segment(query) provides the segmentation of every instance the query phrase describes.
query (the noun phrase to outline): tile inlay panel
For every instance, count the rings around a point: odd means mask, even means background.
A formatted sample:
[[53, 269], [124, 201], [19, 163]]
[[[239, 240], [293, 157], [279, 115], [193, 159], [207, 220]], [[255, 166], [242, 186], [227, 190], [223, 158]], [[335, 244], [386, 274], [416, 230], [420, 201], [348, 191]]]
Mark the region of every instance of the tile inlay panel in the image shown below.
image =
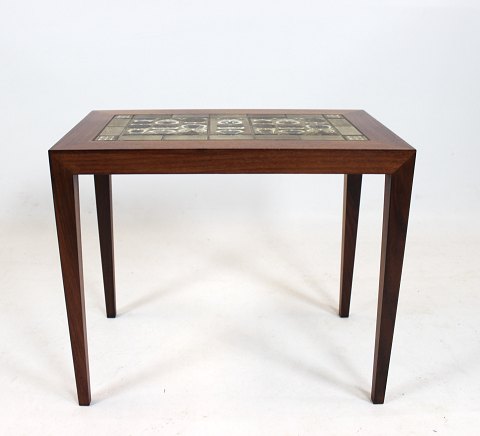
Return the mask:
[[184, 114], [138, 115], [115, 115], [94, 140], [99, 141], [177, 140], [238, 139], [286, 139], [347, 141], [354, 140], [369, 140], [354, 125], [341, 114], [311, 114], [307, 115], [289, 114], [274, 114], [200, 115]]

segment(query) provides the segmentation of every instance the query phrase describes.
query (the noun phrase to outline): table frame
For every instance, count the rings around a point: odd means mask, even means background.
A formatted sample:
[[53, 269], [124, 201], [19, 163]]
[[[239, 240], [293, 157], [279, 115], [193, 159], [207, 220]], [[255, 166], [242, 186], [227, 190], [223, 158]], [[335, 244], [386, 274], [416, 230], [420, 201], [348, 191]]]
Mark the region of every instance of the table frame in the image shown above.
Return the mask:
[[339, 316], [349, 317], [362, 178], [362, 174], [385, 174], [384, 210], [376, 334], [371, 399], [376, 404], [384, 402], [401, 278], [413, 180], [416, 151], [392, 132], [363, 111], [353, 110], [308, 111], [275, 110], [244, 110], [176, 111], [179, 113], [300, 113], [342, 113], [368, 137], [370, 141], [304, 141], [277, 140], [162, 141], [135, 141], [107, 143], [93, 140], [114, 114], [171, 113], [175, 111], [93, 111], [53, 147], [49, 151], [51, 178], [64, 290], [79, 405], [89, 405], [91, 401], [82, 264], [78, 174], [94, 174], [98, 223], [107, 317], [112, 318], [116, 316], [111, 178], [112, 174], [323, 174], [344, 174], [344, 195]]

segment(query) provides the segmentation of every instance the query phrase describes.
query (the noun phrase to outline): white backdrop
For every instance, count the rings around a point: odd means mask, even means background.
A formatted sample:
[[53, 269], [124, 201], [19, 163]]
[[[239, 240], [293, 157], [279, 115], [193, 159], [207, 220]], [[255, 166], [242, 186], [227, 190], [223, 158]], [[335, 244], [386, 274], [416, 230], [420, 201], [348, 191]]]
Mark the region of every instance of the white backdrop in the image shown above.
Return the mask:
[[[110, 0], [0, 2], [0, 115], [1, 119], [0, 226], [0, 407], [4, 434], [259, 434], [422, 434], [478, 434], [480, 414], [480, 348], [478, 282], [480, 189], [478, 178], [480, 102], [480, 2], [464, 0], [194, 1]], [[47, 150], [90, 110], [118, 108], [356, 108], [368, 111], [418, 150], [406, 257], [386, 404], [375, 408], [368, 400], [374, 335], [384, 181], [381, 175], [364, 177], [351, 317], [347, 320], [337, 317], [343, 179], [341, 175], [211, 175], [113, 176], [118, 320], [105, 319], [92, 176], [81, 176], [82, 231], [93, 404], [89, 409], [77, 408], [54, 223]]]
[[[3, 166], [0, 175], [1, 217], [17, 218], [29, 212], [35, 217], [53, 217], [46, 150], [91, 109], [134, 108], [363, 108], [418, 149], [412, 216], [470, 215], [478, 211], [480, 193], [476, 171], [480, 142], [477, 133], [480, 110], [480, 59], [479, 4], [473, 0], [385, 1], [217, 1], [95, 1], [69, 2], [48, 0], [40, 2], [3, 2], [0, 32], [1, 67], [0, 71]], [[194, 211], [214, 207], [226, 213], [236, 207], [243, 210], [268, 198], [268, 209], [277, 207], [310, 214], [312, 201], [322, 204], [325, 212], [338, 213], [341, 177], [230, 177], [218, 188], [218, 178], [196, 177], [194, 185], [188, 176], [167, 183], [168, 190], [176, 189], [176, 205], [188, 205]], [[116, 183], [116, 198], [120, 199], [156, 199], [159, 210], [165, 209], [167, 197], [161, 178], [131, 178]], [[382, 181], [369, 177], [364, 184], [364, 210], [381, 202]], [[151, 191], [139, 195], [139, 187], [152, 187]], [[91, 184], [87, 184], [86, 195], [91, 195]]]

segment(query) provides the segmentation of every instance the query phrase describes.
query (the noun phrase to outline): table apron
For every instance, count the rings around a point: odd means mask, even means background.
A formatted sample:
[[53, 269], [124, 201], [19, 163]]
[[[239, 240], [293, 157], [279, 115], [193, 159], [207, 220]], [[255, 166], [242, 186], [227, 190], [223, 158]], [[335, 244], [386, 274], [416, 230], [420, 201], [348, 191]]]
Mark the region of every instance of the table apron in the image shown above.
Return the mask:
[[270, 173], [285, 174], [393, 174], [414, 154], [415, 150], [345, 150], [303, 149], [299, 150], [243, 149], [169, 149], [167, 150], [112, 150], [88, 151], [50, 150], [50, 159], [73, 174], [250, 174], [266, 174]]

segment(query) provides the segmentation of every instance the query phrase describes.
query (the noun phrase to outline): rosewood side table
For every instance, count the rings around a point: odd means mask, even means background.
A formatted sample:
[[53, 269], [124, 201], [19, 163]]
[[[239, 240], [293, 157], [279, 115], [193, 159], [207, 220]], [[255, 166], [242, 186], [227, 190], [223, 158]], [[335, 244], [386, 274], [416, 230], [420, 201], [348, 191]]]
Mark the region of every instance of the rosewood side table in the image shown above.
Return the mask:
[[349, 312], [362, 178], [362, 174], [386, 174], [380, 278], [371, 400], [383, 404], [387, 380], [404, 254], [416, 152], [413, 148], [365, 112], [359, 110], [152, 110], [132, 111], [93, 111], [49, 150], [51, 177], [61, 264], [78, 399], [80, 405], [89, 405], [91, 400], [89, 376], [81, 249], [78, 174], [94, 174], [107, 317], [116, 317], [112, 220], [111, 174], [202, 174], [293, 173], [344, 174], [344, 204], [339, 315], [348, 318]]

